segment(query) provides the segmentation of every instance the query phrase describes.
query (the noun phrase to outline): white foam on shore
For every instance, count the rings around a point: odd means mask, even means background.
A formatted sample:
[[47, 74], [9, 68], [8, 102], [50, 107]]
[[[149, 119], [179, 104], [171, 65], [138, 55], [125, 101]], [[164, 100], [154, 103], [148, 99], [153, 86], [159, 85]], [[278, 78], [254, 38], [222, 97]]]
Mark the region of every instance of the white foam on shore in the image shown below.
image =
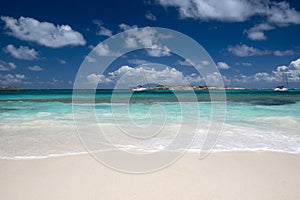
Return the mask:
[[[0, 159], [7, 160], [25, 160], [44, 159], [53, 158], [69, 156], [88, 155], [92, 155], [92, 153], [90, 152], [75, 152], [71, 153], [53, 154], [41, 156], [14, 156], [12, 157], [0, 156]], [[209, 152], [208, 155], [211, 153], [225, 153], [236, 152], [241, 153], [245, 152], [262, 153], [266, 152], [269, 153], [280, 153], [297, 155], [300, 154], [300, 151], [296, 152], [285, 151], [277, 150], [272, 150], [264, 148], [252, 149], [246, 148], [245, 149], [241, 149], [221, 150], [217, 150], [215, 149]], [[123, 151], [129, 152], [133, 150], [142, 152], [147, 153], [152, 153], [160, 151], [158, 150], [145, 150], [134, 148], [135, 149], [129, 148], [131, 149], [123, 149]], [[193, 153], [200, 154], [202, 151], [198, 149], [190, 149], [181, 152], [189, 153]], [[172, 150], [175, 151], [179, 151], [177, 150]], [[110, 150], [105, 150], [108, 151]]]
[[72, 156], [79, 155], [90, 154], [87, 152], [72, 152], [70, 153], [54, 154], [45, 155], [41, 156], [17, 156], [9, 157], [5, 156], [1, 157], [0, 155], [0, 159], [13, 160], [24, 160], [31, 159], [29, 160], [34, 159], [43, 159], [57, 157]]
[[[14, 124], [0, 124], [1, 135], [0, 140], [0, 159], [39, 159], [87, 153], [76, 132], [73, 123], [65, 123], [54, 121], [48, 119], [44, 120], [29, 121], [25, 120]], [[296, 134], [285, 133], [280, 130], [276, 131], [272, 130], [262, 130], [251, 127], [247, 127], [225, 124], [223, 132], [211, 152], [252, 151], [267, 151], [289, 153], [300, 153], [300, 135]], [[172, 135], [166, 135], [159, 137], [151, 138], [151, 140], [141, 140], [141, 142], [133, 143], [119, 138], [117, 133], [115, 138], [113, 138], [116, 148], [120, 149], [153, 152], [162, 150], [172, 142]], [[195, 142], [188, 148], [180, 146], [180, 143], [174, 148], [166, 150], [180, 150], [190, 152], [200, 152], [208, 130], [204, 128], [195, 133]], [[104, 146], [99, 147], [101, 141], [96, 141], [93, 149], [110, 150]], [[171, 133], [173, 129], [176, 130], [176, 126], [169, 128], [167, 132]], [[110, 132], [113, 128], [109, 132], [112, 137], [115, 132]], [[92, 127], [87, 126], [87, 131]], [[50, 129], [44, 127], [51, 127]]]

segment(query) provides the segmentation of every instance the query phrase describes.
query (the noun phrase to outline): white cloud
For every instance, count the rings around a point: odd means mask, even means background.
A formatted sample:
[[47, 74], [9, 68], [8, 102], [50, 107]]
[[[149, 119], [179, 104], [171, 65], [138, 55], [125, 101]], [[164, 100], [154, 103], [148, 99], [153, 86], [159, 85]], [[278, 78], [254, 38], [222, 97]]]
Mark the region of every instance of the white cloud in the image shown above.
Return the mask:
[[261, 81], [270, 82], [274, 82], [278, 81], [275, 76], [270, 75], [269, 73], [263, 72], [259, 72], [253, 75], [253, 77], [254, 81], [261, 82]]
[[99, 43], [94, 49], [97, 55], [102, 56], [120, 56], [120, 53], [111, 51], [108, 45], [106, 44]]
[[220, 0], [157, 0], [158, 3], [165, 7], [175, 7], [180, 14], [181, 18], [192, 18], [197, 19], [203, 21], [208, 21], [215, 20], [213, 21], [232, 22], [244, 22], [248, 20], [252, 17], [255, 17], [259, 20], [264, 22], [264, 23], [257, 25], [250, 29], [245, 31], [249, 39], [254, 40], [266, 40], [267, 38], [264, 32], [275, 28], [276, 27], [288, 26], [294, 24], [300, 24], [300, 12], [291, 7], [288, 2], [284, 1], [279, 2], [270, 0], [228, 0], [220, 2]]
[[270, 23], [273, 23], [281, 25], [296, 24], [300, 24], [300, 13], [296, 10], [295, 9], [290, 7], [289, 3], [285, 1], [278, 2], [272, 1], [274, 2], [270, 2], [269, 8], [270, 9], [266, 10], [266, 14]]
[[86, 80], [87, 78], [89, 84], [110, 84], [115, 85], [114, 89], [127, 89], [134, 86], [139, 85], [145, 85], [149, 84], [160, 85], [202, 85], [206, 84], [212, 86], [219, 86], [220, 81], [222, 81], [226, 84], [230, 84], [230, 80], [225, 76], [223, 76], [218, 73], [213, 73], [208, 75], [204, 78], [198, 74], [193, 73], [189, 75], [185, 75], [180, 71], [174, 68], [170, 67], [165, 67], [161, 65], [154, 66], [150, 64], [137, 67], [123, 66], [116, 70], [108, 73], [107, 75], [99, 74], [94, 73], [87, 75]]
[[9, 71], [13, 70], [17, 68], [17, 66], [12, 62], [7, 63], [7, 62], [0, 60], [0, 71]]
[[202, 66], [207, 66], [211, 63], [210, 62], [206, 60], [201, 60], [197, 62], [200, 64], [196, 64], [195, 62], [188, 59], [187, 59], [183, 61], [182, 60], [178, 60], [177, 63], [180, 65], [187, 66], [191, 66], [199, 68], [197, 69], [204, 67]]
[[205, 78], [206, 84], [210, 86], [220, 86], [219, 83], [224, 83], [224, 85], [226, 85], [230, 84], [230, 80], [225, 76], [220, 74], [221, 73], [215, 72], [210, 74], [206, 77]]
[[15, 19], [11, 17], [1, 16], [1, 20], [5, 21], [5, 27], [9, 30], [9, 34], [21, 40], [35, 42], [41, 45], [53, 48], [57, 48], [65, 46], [70, 46], [83, 45], [87, 44], [84, 38], [79, 32], [73, 30], [69, 25], [55, 25], [51, 23], [47, 22], [41, 22], [35, 19], [27, 17], [20, 17], [19, 19]]
[[28, 67], [29, 70], [34, 71], [44, 71], [42, 70], [44, 69], [39, 66], [36, 65]]
[[14, 57], [19, 59], [28, 60], [33, 60], [38, 58], [38, 52], [35, 51], [35, 49], [31, 49], [25, 46], [21, 46], [18, 48], [14, 47], [14, 45], [10, 44], [5, 48], [5, 51], [9, 53]]
[[[190, 75], [185, 77], [191, 85], [203, 85], [219, 87], [221, 86], [230, 84], [231, 80], [226, 77], [227, 76], [221, 75], [221, 74], [217, 72], [213, 72], [213, 73], [208, 74], [205, 78], [194, 73]], [[224, 83], [221, 85], [220, 84], [220, 83]]]
[[176, 62], [180, 65], [187, 66], [193, 66], [193, 62], [188, 59], [184, 60], [179, 60]]
[[125, 31], [132, 29], [137, 29], [138, 28], [137, 25], [130, 26], [124, 23], [120, 24], [119, 23], [119, 28]]
[[248, 30], [245, 30], [244, 33], [246, 33], [248, 38], [252, 40], [266, 40], [267, 38], [264, 33], [264, 31], [270, 30], [274, 29], [274, 27], [266, 23], [264, 23], [256, 25]]
[[227, 63], [223, 62], [218, 62], [217, 65], [218, 68], [221, 69], [230, 69], [230, 67]]
[[23, 83], [23, 80], [26, 79], [26, 76], [22, 74], [10, 74], [4, 75], [0, 74], [0, 84], [3, 85], [19, 84]]
[[155, 15], [154, 15], [149, 11], [148, 11], [145, 16], [146, 18], [153, 21], [157, 21], [157, 19]]
[[52, 83], [56, 83], [60, 81], [54, 77], [52, 79]]
[[101, 56], [108, 56], [112, 53], [107, 44], [102, 44], [100, 43], [95, 49], [97, 54]]
[[289, 82], [299, 82], [300, 80], [300, 59], [296, 59], [298, 60], [292, 61], [288, 66], [282, 65], [284, 66], [277, 66], [275, 70], [274, 69], [271, 73], [263, 72], [259, 72], [249, 76], [243, 75], [242, 74], [238, 75], [233, 78], [233, 82], [242, 83], [251, 83], [255, 82], [260, 83], [264, 83], [262, 82], [269, 83], [284, 84], [285, 80], [284, 80], [286, 75], [287, 77]]
[[137, 65], [141, 65], [147, 63], [148, 61], [147, 60], [137, 59], [131, 59], [127, 61], [129, 62], [128, 63]]
[[96, 59], [92, 57], [88, 56], [85, 57], [85, 58], [87, 62], [93, 63], [96, 62]]
[[242, 62], [241, 65], [246, 66], [252, 66], [252, 63], [244, 62]]
[[67, 62], [66, 61], [61, 59], [57, 59], [57, 61], [61, 64], [66, 64]]
[[94, 74], [91, 74], [87, 76], [87, 81], [88, 79], [89, 83], [94, 84], [100, 84], [113, 82], [111, 80], [107, 78], [103, 75], [101, 74], [97, 74], [99, 75], [92, 73]]
[[157, 0], [160, 5], [165, 6], [171, 6], [177, 8], [182, 18], [191, 18], [198, 19], [204, 21], [215, 20], [215, 21], [238, 22], [243, 22], [254, 16], [259, 16], [271, 23], [280, 24], [300, 24], [300, 13], [293, 8], [290, 7], [289, 3], [285, 2], [286, 1], [279, 2], [263, 0], [262, 1], [244, 0], [230, 0], [222, 1], [222, 3], [218, 0], [184, 0], [186, 1], [178, 0]]
[[229, 46], [226, 50], [236, 56], [241, 57], [255, 56], [262, 55], [274, 54], [276, 56], [287, 56], [294, 55], [294, 51], [290, 50], [284, 50], [282, 51], [278, 50], [272, 51], [274, 50], [261, 50], [254, 47], [249, 46], [244, 44], [238, 44], [240, 45], [233, 46]]
[[300, 70], [300, 59], [298, 59], [296, 60], [291, 62], [289, 66], [291, 69]]
[[158, 0], [161, 5], [166, 6], [173, 6], [177, 8], [182, 18], [193, 18], [202, 20], [206, 21], [211, 20], [225, 21], [232, 22], [238, 21], [236, 22], [244, 21], [255, 14], [253, 8], [254, 5], [249, 1], [231, 0], [227, 0], [221, 3], [219, 0], [184, 0], [186, 1], [178, 0]]
[[113, 35], [111, 30], [108, 29], [103, 26], [101, 26], [99, 32], [96, 34], [110, 37]]
[[157, 33], [156, 29], [150, 27], [146, 27], [139, 29], [136, 25], [130, 26], [123, 23], [118, 26], [123, 30], [128, 31], [125, 40], [125, 48], [134, 48], [138, 46], [138, 44], [142, 45], [145, 49], [146, 47], [149, 56], [157, 57], [166, 56], [171, 56], [170, 51], [168, 47], [160, 43], [160, 40], [167, 39], [170, 37], [170, 36]]
[[274, 50], [274, 55], [277, 56], [287, 56], [294, 55], [294, 51], [290, 50], [281, 51], [277, 50], [275, 52]]
[[173, 68], [166, 67], [162, 69], [157, 69], [154, 67], [140, 67], [134, 68], [127, 66], [122, 66], [117, 70], [113, 72], [109, 73], [110, 78], [114, 80], [117, 84], [117, 88], [118, 87], [128, 88], [142, 83], [145, 84], [150, 83], [166, 85], [177, 85], [186, 84], [188, 83], [183, 74], [183, 73]]
[[135, 48], [139, 45], [138, 44], [135, 38], [131, 37], [127, 37], [125, 40], [125, 46], [128, 48]]
[[235, 65], [249, 66], [252, 66], [252, 63], [246, 62], [241, 62], [243, 63], [236, 62]]
[[207, 66], [211, 63], [210, 62], [206, 60], [202, 60], [204, 61], [201, 61], [201, 65], [206, 66]]
[[103, 22], [100, 20], [93, 20], [94, 23], [98, 26], [99, 30], [96, 34], [99, 35], [111, 37], [113, 35], [112, 31], [103, 26]]
[[269, 52], [267, 51], [263, 51], [253, 47], [245, 45], [246, 44], [241, 44], [234, 46], [230, 46], [226, 49], [230, 52], [235, 55], [239, 57], [243, 57], [259, 55], [269, 54]]
[[149, 55], [149, 56], [156, 57], [170, 56], [171, 55], [170, 53], [170, 49], [166, 46], [154, 45], [149, 49], [147, 49], [147, 51]]
[[[120, 88], [126, 89], [141, 84], [147, 84], [149, 83], [167, 85], [185, 85], [189, 84], [188, 77], [185, 77], [182, 72], [179, 71], [174, 68], [167, 67], [158, 69], [155, 67], [146, 66], [134, 68], [129, 66], [123, 66], [118, 69], [109, 73], [106, 77], [102, 74], [91, 74], [87, 76], [87, 80], [91, 83], [95, 84], [98, 83], [114, 83], [118, 89], [122, 89]], [[194, 80], [198, 77], [193, 77]]]

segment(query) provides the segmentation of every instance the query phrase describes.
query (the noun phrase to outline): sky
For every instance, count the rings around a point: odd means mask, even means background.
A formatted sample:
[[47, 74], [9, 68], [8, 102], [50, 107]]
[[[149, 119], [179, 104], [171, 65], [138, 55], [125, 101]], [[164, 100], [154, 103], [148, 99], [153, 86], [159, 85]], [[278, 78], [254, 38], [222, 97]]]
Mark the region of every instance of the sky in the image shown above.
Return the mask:
[[[273, 88], [279, 85], [286, 84], [287, 80], [290, 88], [300, 88], [300, 2], [296, 0], [285, 1], [273, 0], [228, 0], [224, 1], [214, 0], [121, 0], [94, 1], [90, 0], [81, 1], [77, 0], [43, 1], [1, 0], [0, 11], [0, 86], [14, 85], [26, 89], [59, 89], [72, 88], [82, 65], [90, 64], [92, 70], [84, 75], [82, 80], [102, 88], [113, 88], [117, 85], [126, 88], [143, 81], [172, 85], [190, 84], [195, 85], [205, 85], [208, 78], [213, 81], [221, 78], [225, 86], [232, 87], [263, 88]], [[184, 34], [202, 46], [218, 68], [219, 74], [203, 75], [195, 69], [209, 67], [209, 61], [204, 58], [196, 64], [193, 60], [178, 56], [163, 41], [173, 40], [172, 35], [160, 34], [156, 27], [166, 28]], [[144, 48], [123, 55], [105, 42], [124, 31], [128, 31], [123, 37], [124, 41], [118, 45], [128, 49], [140, 46]], [[103, 66], [101, 60], [111, 56], [116, 58], [109, 66]], [[184, 41], [174, 40], [179, 46], [184, 45]], [[91, 54], [97, 54], [99, 58], [94, 58]]]

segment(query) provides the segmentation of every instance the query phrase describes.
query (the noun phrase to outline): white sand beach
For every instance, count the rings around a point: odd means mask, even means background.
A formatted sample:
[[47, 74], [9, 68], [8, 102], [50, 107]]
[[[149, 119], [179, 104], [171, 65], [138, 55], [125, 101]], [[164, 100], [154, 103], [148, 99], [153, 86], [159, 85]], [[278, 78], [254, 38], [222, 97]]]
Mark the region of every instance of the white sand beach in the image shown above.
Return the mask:
[[258, 199], [268, 200], [285, 199], [300, 199], [300, 154], [293, 154], [266, 152], [219, 152], [211, 154], [203, 160], [199, 160], [196, 153], [188, 153], [175, 163], [169, 167], [154, 173], [135, 175], [118, 172], [104, 166], [89, 155], [80, 155], [41, 159], [23, 160], [0, 160], [0, 197], [4, 200], [94, 200], [102, 199], [109, 200], [118, 199], [122, 200], [137, 199], [165, 199], [184, 200], [191, 199], [226, 199], [230, 200], [237, 199], [249, 200]]

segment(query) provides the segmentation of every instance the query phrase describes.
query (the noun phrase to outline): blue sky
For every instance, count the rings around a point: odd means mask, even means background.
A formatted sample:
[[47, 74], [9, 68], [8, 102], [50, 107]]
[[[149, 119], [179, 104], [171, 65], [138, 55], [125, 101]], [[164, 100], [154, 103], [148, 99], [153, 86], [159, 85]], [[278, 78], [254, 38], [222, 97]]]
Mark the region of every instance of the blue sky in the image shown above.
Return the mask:
[[[30, 1], [2, 0], [0, 8], [0, 86], [7, 85], [14, 85], [24, 88], [72, 88], [77, 72], [85, 58], [87, 62], [95, 62], [86, 57], [95, 46], [113, 35], [132, 28], [136, 29], [135, 41], [141, 42], [150, 41], [151, 45], [155, 45], [152, 27], [160, 27], [175, 30], [187, 35], [199, 43], [210, 55], [218, 67], [226, 86], [258, 88], [271, 88], [284, 83], [283, 77], [288, 77], [290, 87], [300, 87], [300, 1], [244, 0], [228, 0], [221, 3], [217, 0], [151, 0], [67, 1]], [[104, 74], [91, 73], [85, 77], [87, 81], [98, 82], [100, 86], [106, 88], [113, 87], [118, 78], [127, 73], [131, 73], [136, 81], [142, 76], [139, 70], [145, 62], [160, 63], [168, 67], [151, 68], [151, 66], [144, 66], [146, 71], [149, 70], [151, 82], [155, 82], [158, 77], [172, 80], [165, 83], [172, 84], [181, 84], [183, 80], [195, 85], [202, 84], [201, 79], [185, 61], [166, 54], [153, 55], [138, 51], [116, 60]], [[108, 51], [104, 48], [101, 53], [114, 53]], [[138, 41], [138, 37], [143, 33], [142, 39]]]

